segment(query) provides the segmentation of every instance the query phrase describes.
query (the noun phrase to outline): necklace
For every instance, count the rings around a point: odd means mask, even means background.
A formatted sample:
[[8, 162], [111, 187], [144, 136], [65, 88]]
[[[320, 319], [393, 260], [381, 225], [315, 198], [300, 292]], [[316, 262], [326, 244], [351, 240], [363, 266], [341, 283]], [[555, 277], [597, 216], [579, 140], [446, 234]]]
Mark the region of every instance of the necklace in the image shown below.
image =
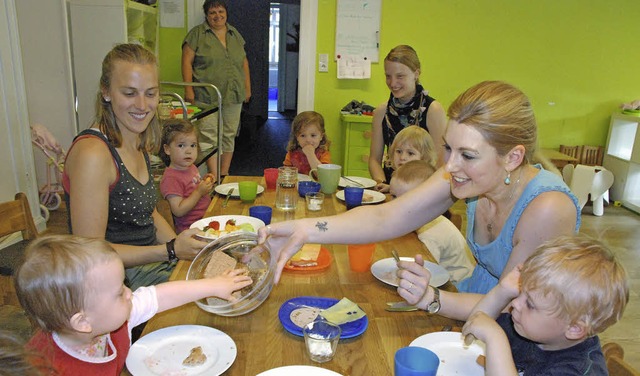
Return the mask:
[[[511, 204], [511, 202], [518, 187], [522, 176], [523, 169], [521, 169], [518, 178], [513, 186], [513, 187], [507, 199], [507, 204]], [[498, 217], [498, 213], [497, 206], [496, 207], [496, 215], [493, 216], [487, 224], [486, 227], [488, 232], [491, 236], [493, 238], [494, 219]]]

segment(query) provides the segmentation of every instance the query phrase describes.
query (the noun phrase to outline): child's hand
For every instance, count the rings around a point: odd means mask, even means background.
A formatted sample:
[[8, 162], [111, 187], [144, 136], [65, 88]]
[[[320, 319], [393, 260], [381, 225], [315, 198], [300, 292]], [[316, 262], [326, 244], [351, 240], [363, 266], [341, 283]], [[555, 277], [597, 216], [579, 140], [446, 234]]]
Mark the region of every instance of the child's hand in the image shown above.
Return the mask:
[[303, 146], [301, 148], [304, 154], [308, 157], [315, 154], [316, 147], [313, 145], [311, 144], [307, 144]]
[[388, 193], [390, 189], [390, 187], [388, 184], [384, 183], [379, 183], [373, 188], [377, 191], [383, 193]]
[[213, 174], [208, 174], [199, 182], [197, 190], [198, 188], [199, 193], [203, 196], [207, 195], [212, 191], [215, 179]]
[[239, 290], [253, 283], [252, 279], [247, 275], [245, 270], [239, 269], [235, 269], [233, 270], [227, 270], [220, 275], [209, 279], [213, 286], [214, 290], [213, 295], [220, 298], [231, 301], [235, 301], [237, 299], [232, 294], [234, 291]]
[[488, 344], [496, 335], [505, 334], [495, 320], [482, 311], [477, 311], [470, 316], [462, 328], [462, 332], [463, 336], [472, 335], [484, 342]]
[[499, 285], [508, 296], [512, 298], [516, 298], [520, 293], [520, 274], [523, 264], [519, 264], [511, 270], [505, 277], [500, 280]]

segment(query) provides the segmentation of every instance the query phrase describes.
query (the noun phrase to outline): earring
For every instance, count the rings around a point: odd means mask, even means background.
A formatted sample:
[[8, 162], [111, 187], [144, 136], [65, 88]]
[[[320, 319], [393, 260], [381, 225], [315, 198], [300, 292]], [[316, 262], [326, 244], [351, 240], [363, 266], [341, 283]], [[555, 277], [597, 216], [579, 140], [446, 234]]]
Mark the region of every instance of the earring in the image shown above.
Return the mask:
[[111, 98], [109, 97], [104, 97], [105, 102], [110, 102], [111, 100]]
[[508, 171], [506, 178], [504, 180], [504, 184], [506, 185], [510, 185], [511, 183], [510, 177], [511, 173], [509, 172]]

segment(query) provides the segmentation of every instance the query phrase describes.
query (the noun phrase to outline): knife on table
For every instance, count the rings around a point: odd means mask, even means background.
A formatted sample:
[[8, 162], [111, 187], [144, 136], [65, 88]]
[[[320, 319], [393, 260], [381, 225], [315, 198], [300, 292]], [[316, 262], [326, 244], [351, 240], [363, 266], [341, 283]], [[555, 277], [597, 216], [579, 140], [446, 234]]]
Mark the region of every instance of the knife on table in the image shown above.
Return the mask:
[[224, 202], [223, 201], [222, 207], [226, 207], [228, 203], [229, 200], [233, 194], [234, 190], [235, 192], [235, 187], [232, 187], [228, 192]]

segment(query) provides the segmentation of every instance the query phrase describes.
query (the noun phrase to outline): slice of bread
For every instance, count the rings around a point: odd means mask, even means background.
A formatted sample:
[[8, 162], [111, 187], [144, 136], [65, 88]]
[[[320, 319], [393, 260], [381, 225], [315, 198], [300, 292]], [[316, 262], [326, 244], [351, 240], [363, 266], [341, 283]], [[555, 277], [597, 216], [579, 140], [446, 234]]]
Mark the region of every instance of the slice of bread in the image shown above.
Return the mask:
[[321, 244], [305, 244], [300, 251], [299, 251], [288, 261], [289, 265], [297, 267], [302, 267], [317, 266], [317, 261], [321, 248]]
[[182, 364], [186, 366], [192, 367], [204, 364], [204, 363], [207, 359], [207, 356], [203, 353], [202, 348], [199, 346], [191, 349], [190, 354], [184, 360]]

